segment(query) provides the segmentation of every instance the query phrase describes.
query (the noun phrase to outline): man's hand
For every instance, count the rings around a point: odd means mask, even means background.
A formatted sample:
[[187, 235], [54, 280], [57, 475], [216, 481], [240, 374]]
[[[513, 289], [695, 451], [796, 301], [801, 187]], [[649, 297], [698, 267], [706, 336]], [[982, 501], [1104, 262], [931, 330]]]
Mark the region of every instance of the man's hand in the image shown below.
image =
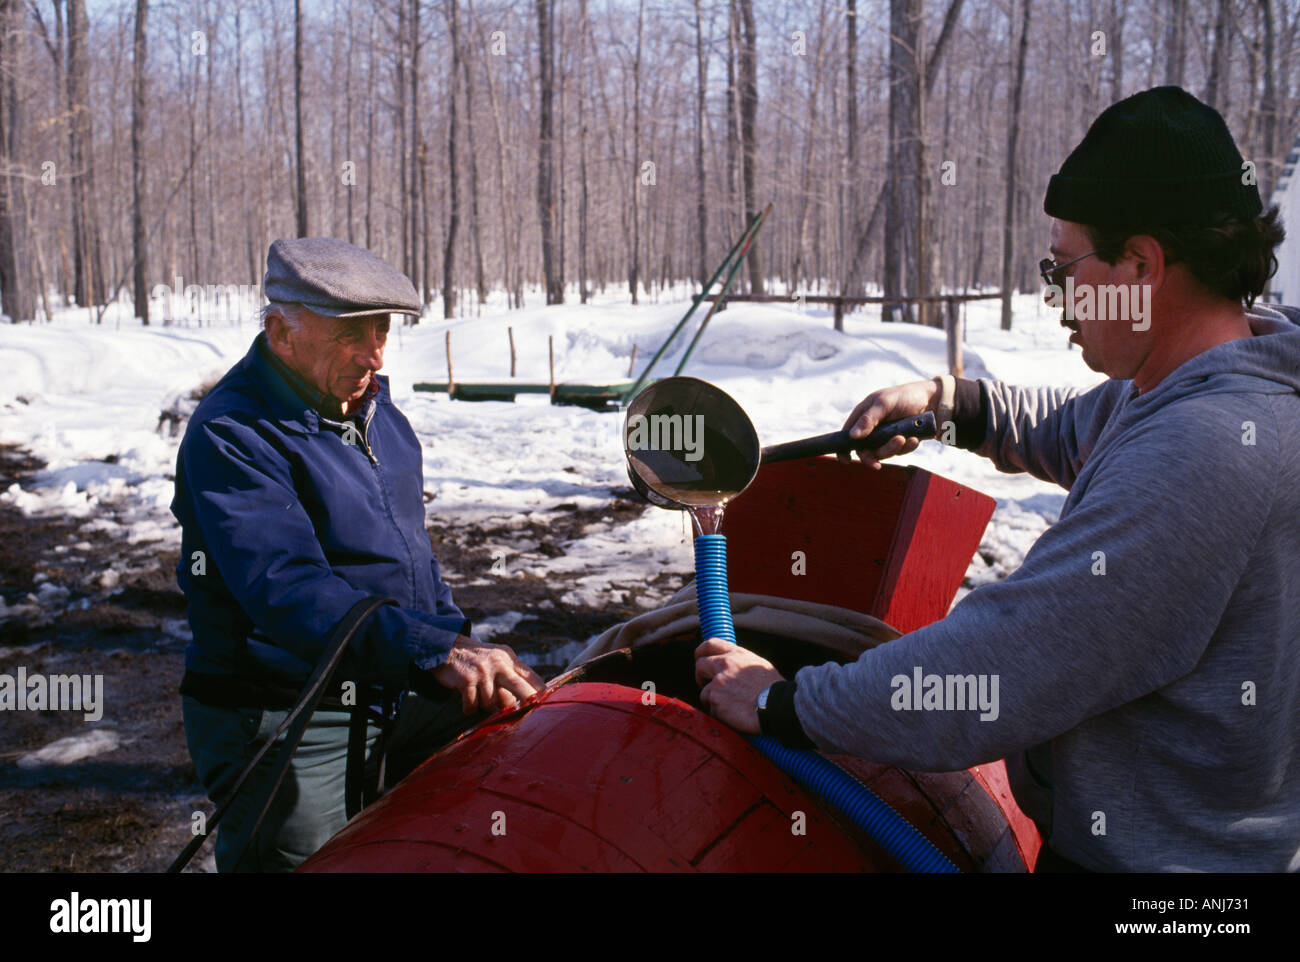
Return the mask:
[[459, 636], [446, 662], [431, 672], [438, 684], [460, 691], [463, 713], [468, 716], [480, 710], [493, 711], [511, 709], [521, 700], [544, 688], [544, 681], [508, 647], [484, 642], [476, 642], [466, 636]]
[[[880, 425], [933, 410], [939, 399], [940, 386], [937, 378], [925, 381], [919, 381], [882, 389], [872, 393], [856, 406], [843, 425], [855, 439], [865, 437]], [[920, 445], [920, 439], [895, 436], [878, 449], [857, 451], [862, 463], [879, 470], [883, 459], [912, 452]], [[852, 461], [849, 454], [841, 454], [837, 457], [846, 463]]]
[[758, 695], [768, 686], [784, 679], [768, 661], [740, 646], [713, 637], [696, 648], [696, 683], [702, 685], [701, 703], [709, 713], [741, 732], [759, 735], [760, 729], [756, 704]]

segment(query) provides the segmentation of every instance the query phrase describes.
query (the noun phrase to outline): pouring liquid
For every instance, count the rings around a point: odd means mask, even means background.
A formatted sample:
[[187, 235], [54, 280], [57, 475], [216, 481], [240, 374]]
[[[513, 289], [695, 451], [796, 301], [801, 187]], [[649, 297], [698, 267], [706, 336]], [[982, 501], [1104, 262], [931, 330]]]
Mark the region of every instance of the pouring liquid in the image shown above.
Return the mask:
[[686, 509], [691, 518], [694, 531], [697, 536], [720, 533], [725, 509], [725, 500], [712, 504], [704, 504], [690, 507]]

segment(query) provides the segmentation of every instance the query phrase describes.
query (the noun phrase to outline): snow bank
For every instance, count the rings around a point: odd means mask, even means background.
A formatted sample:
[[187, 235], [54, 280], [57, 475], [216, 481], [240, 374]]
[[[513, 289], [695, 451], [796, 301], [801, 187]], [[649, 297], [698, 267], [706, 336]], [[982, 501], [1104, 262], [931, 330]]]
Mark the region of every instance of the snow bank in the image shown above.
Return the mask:
[[[393, 327], [385, 360], [394, 398], [424, 443], [424, 486], [432, 514], [466, 521], [549, 509], [566, 502], [585, 509], [606, 504], [614, 489], [628, 487], [620, 435], [622, 415], [550, 405], [545, 395], [520, 395], [517, 402], [452, 403], [446, 396], [413, 391], [415, 381], [446, 381], [445, 333], [450, 330], [457, 381], [509, 381], [509, 329], [513, 327], [520, 382], [548, 380], [547, 339], [553, 339], [557, 381], [625, 382], [634, 344], [640, 372], [690, 303], [687, 299], [633, 307], [611, 297], [608, 301], [508, 311], [497, 301], [479, 316]], [[9, 375], [0, 391], [0, 443], [22, 444], [49, 465], [28, 487], [11, 484], [0, 500], [29, 514], [82, 517], [90, 527], [125, 527], [130, 540], [176, 544], [180, 535], [168, 511], [178, 438], [159, 428], [159, 414], [193, 389], [221, 375], [244, 354], [259, 328], [249, 320], [243, 327], [143, 327], [120, 319], [116, 307], [103, 327], [89, 325], [84, 311], [70, 312], [45, 325], [0, 326], [0, 362]], [[844, 332], [833, 331], [830, 312], [791, 304], [734, 304], [713, 319], [685, 372], [714, 382], [736, 398], [753, 420], [764, 445], [838, 429], [858, 400], [879, 387], [932, 376], [946, 368], [943, 331], [879, 321], [877, 311], [848, 315]], [[966, 373], [1030, 385], [1091, 386], [1103, 379], [1084, 365], [1039, 297], [1017, 298], [1014, 331], [1000, 331], [997, 301], [967, 306]], [[1065, 493], [1025, 475], [1000, 475], [986, 460], [928, 441], [911, 458], [914, 463], [995, 496], [999, 506], [968, 576], [974, 585], [1004, 576], [1018, 565], [1028, 547], [1059, 512]], [[628, 525], [600, 527], [557, 557], [529, 564], [537, 575], [563, 570], [579, 577], [577, 585], [560, 603], [594, 603], [613, 580], [636, 584], [647, 572], [691, 570], [690, 535], [677, 513], [654, 510]], [[693, 331], [688, 328], [653, 373], [672, 374]]]

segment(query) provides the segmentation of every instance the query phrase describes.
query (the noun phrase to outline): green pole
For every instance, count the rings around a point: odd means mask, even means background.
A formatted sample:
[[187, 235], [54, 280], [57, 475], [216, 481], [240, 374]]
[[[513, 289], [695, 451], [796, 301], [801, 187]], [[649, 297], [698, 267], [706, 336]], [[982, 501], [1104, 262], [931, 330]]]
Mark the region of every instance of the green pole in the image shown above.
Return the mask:
[[762, 213], [756, 215], [753, 225], [753, 229], [745, 246], [732, 266], [719, 295], [706, 314], [675, 371], [674, 376], [680, 375], [701, 337], [711, 318], [725, 298], [727, 292], [753, 241], [773, 206], [771, 201]]
[[698, 306], [703, 301], [718, 278], [731, 263], [738, 250], [744, 245], [746, 253], [750, 239], [765, 215], [765, 213], [755, 218], [734, 244], [687, 311], [661, 346], [651, 359], [639, 377], [624, 397], [628, 399], [635, 397], [648, 378], [650, 372], [689, 320]]

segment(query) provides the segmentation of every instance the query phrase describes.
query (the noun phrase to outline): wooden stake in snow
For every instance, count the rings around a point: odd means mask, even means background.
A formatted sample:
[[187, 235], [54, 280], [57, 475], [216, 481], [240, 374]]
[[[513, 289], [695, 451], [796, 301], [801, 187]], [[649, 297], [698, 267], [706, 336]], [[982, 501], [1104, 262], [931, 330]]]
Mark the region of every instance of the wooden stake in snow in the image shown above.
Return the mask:
[[447, 363], [448, 377], [448, 392], [450, 396], [454, 388], [454, 381], [451, 346], [451, 331], [445, 332], [445, 347]]
[[637, 354], [637, 345], [634, 343], [631, 354], [631, 357], [629, 362], [628, 377], [632, 377]]
[[962, 344], [963, 338], [961, 308], [958, 302], [950, 299], [946, 303], [945, 323], [947, 344], [947, 357], [949, 373], [955, 377], [963, 377], [963, 369]]
[[516, 376], [516, 351], [513, 333], [513, 326], [508, 327], [508, 333], [510, 349], [510, 375], [512, 378]]
[[549, 393], [553, 399], [555, 389], [554, 356], [553, 349], [553, 335], [548, 335], [548, 349], [550, 374]]

